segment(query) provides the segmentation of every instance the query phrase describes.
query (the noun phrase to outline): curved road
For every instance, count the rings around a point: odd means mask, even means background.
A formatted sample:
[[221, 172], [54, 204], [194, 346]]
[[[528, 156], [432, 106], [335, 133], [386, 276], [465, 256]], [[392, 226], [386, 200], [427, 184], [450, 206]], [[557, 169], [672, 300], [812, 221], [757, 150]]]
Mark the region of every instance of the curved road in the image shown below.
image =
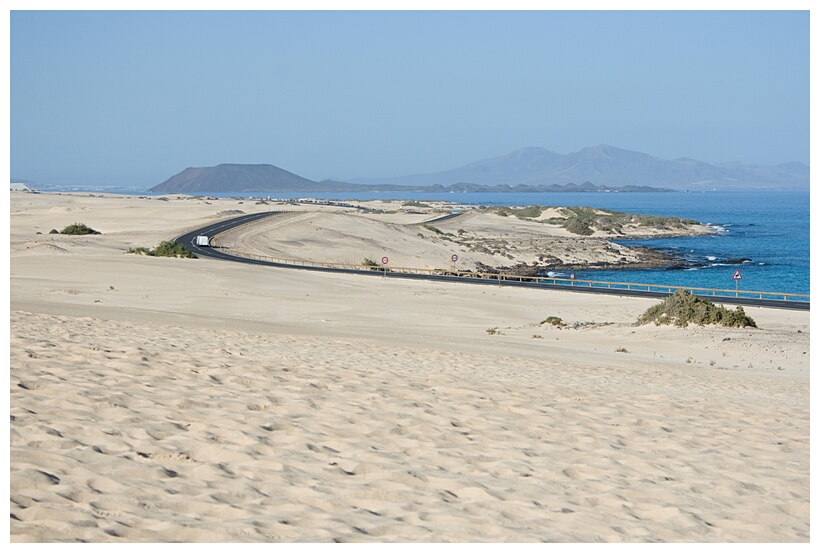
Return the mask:
[[[384, 277], [423, 280], [458, 282], [498, 286], [513, 286], [571, 291], [584, 293], [651, 298], [665, 298], [671, 294], [666, 292], [601, 288], [578, 285], [551, 284], [544, 282], [527, 282], [445, 275], [419, 274], [380, 271], [293, 265], [240, 257], [223, 252], [217, 247], [204, 247], [195, 245], [195, 237], [201, 235], [211, 237], [236, 227], [286, 212], [275, 211], [244, 215], [209, 225], [176, 237], [173, 241], [186, 246], [194, 253], [199, 256], [251, 264], [302, 270], [356, 274]], [[737, 298], [726, 296], [701, 296], [712, 301], [728, 304], [800, 310], [810, 310], [810, 302], [747, 298]]]

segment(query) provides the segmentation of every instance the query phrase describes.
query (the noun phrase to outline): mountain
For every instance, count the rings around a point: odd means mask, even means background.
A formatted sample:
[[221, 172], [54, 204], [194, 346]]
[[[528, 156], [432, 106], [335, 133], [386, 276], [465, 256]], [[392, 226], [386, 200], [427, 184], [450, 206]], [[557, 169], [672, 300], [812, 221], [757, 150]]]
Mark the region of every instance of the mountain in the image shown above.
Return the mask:
[[406, 190], [406, 187], [386, 185], [375, 186], [328, 180], [317, 182], [305, 178], [270, 164], [222, 164], [212, 167], [188, 168], [148, 190], [159, 193], [177, 193], [194, 194], [217, 193], [267, 193], [276, 192], [295, 193], [356, 192], [382, 190]]
[[272, 165], [226, 164], [221, 164], [215, 167], [188, 168], [158, 185], [152, 187], [150, 191], [161, 193], [197, 193], [220, 192], [300, 191], [309, 189], [317, 183]]
[[607, 145], [600, 145], [564, 155], [537, 147], [522, 148], [506, 155], [478, 161], [457, 168], [435, 173], [428, 173], [397, 177], [370, 179], [362, 178], [350, 179], [350, 182], [366, 184], [386, 182], [407, 185], [452, 184], [462, 182], [491, 185], [498, 184], [512, 184], [541, 185], [559, 183], [591, 181], [605, 187], [644, 186], [694, 190], [729, 189], [809, 189], [809, 166], [794, 162], [774, 166], [748, 165], [737, 163], [711, 164], [687, 158], [668, 160]]
[[669, 160], [606, 145], [600, 145], [564, 155], [537, 147], [519, 149], [506, 155], [478, 161], [446, 171], [391, 178], [313, 181], [272, 165], [222, 164], [215, 167], [188, 168], [149, 190], [159, 193], [264, 193], [275, 192], [302, 193], [333, 192], [438, 192], [461, 191], [513, 192], [610, 190], [631, 191], [662, 188], [684, 190], [780, 189], [809, 190], [809, 166], [794, 162], [771, 166], [734, 163], [711, 164], [688, 158]]
[[151, 192], [197, 194], [220, 193], [271, 193], [275, 192], [298, 193], [394, 192], [446, 193], [451, 192], [598, 192], [618, 191], [629, 192], [663, 192], [669, 190], [639, 186], [613, 187], [595, 185], [588, 181], [580, 185], [569, 183], [565, 185], [481, 184], [458, 182], [448, 186], [434, 185], [360, 184], [328, 180], [317, 182], [309, 180], [272, 165], [221, 164], [215, 167], [188, 168], [162, 183], [151, 188]]

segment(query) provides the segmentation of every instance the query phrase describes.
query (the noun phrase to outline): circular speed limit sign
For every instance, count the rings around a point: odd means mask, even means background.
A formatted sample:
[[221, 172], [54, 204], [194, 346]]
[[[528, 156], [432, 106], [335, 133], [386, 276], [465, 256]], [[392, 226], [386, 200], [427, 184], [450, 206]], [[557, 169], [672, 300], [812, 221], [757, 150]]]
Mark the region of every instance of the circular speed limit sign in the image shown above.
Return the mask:
[[454, 254], [451, 256], [451, 260], [454, 262], [456, 262], [458, 260], [458, 256], [455, 254]]
[[389, 260], [388, 257], [385, 256], [381, 258], [382, 265], [383, 264], [387, 264]]

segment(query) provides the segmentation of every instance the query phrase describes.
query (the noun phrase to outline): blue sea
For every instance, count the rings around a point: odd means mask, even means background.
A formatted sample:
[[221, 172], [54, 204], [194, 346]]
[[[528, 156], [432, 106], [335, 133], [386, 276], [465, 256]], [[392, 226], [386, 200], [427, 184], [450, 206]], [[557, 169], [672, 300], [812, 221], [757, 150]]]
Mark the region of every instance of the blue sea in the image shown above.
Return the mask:
[[[613, 240], [626, 245], [643, 246], [664, 250], [685, 261], [689, 269], [669, 270], [599, 270], [575, 272], [575, 279], [654, 284], [698, 288], [710, 288], [749, 291], [810, 294], [810, 192], [781, 191], [716, 191], [708, 192], [628, 193], [406, 193], [309, 194], [320, 199], [375, 199], [438, 200], [479, 205], [505, 205], [586, 206], [632, 213], [681, 217], [712, 225], [718, 230], [711, 236], [644, 240]], [[740, 271], [741, 280], [733, 280], [736, 271]], [[299, 195], [277, 195], [277, 197], [295, 198]]]
[[[810, 294], [810, 195], [808, 191], [714, 191], [708, 192], [628, 193], [377, 193], [287, 194], [277, 193], [274, 197], [291, 199], [306, 196], [330, 200], [437, 200], [478, 205], [534, 206], [586, 206], [633, 213], [686, 218], [712, 225], [719, 231], [712, 236], [642, 240], [612, 240], [621, 244], [648, 247], [664, 250], [676, 257], [685, 260], [688, 269], [668, 270], [596, 270], [575, 272], [575, 279], [732, 290], [801, 294]], [[212, 194], [218, 197], [234, 197], [238, 194]], [[736, 271], [740, 271], [741, 280], [733, 280]]]

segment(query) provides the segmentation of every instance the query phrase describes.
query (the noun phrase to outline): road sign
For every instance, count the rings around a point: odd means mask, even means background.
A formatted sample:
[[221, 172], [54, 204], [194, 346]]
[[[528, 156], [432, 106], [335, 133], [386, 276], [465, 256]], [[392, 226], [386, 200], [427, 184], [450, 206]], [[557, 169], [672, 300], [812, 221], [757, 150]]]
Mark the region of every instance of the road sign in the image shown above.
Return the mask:
[[454, 253], [451, 257], [451, 259], [454, 263], [458, 260], [458, 256], [455, 254]]
[[739, 287], [739, 282], [742, 278], [742, 276], [738, 268], [736, 270], [732, 278], [735, 281], [736, 285], [736, 297], [738, 296], [739, 292], [738, 293]]
[[388, 257], [385, 256], [381, 258], [382, 265], [383, 264], [387, 264], [389, 260]]

